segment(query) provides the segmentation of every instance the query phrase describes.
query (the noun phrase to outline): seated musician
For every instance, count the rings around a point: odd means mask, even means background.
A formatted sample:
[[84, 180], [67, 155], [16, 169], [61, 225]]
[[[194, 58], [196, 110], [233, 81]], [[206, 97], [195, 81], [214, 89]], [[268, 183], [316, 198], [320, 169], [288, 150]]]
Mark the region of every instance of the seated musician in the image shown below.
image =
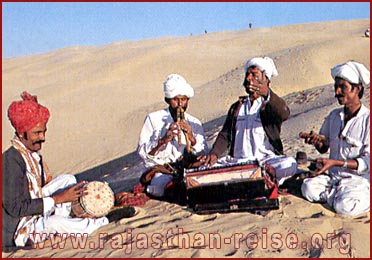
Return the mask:
[[361, 101], [365, 89], [370, 87], [370, 72], [363, 64], [354, 61], [350, 61], [345, 63], [337, 65], [331, 69], [331, 75], [334, 80], [334, 92], [340, 106], [342, 107], [336, 108], [329, 113], [322, 125], [318, 134], [312, 131], [308, 134], [302, 135], [305, 139], [305, 143], [313, 145], [319, 153], [324, 154], [329, 152], [329, 158], [317, 158], [316, 161], [319, 167], [315, 177], [305, 179], [301, 187], [302, 194], [308, 201], [315, 202], [326, 203], [335, 210], [336, 213], [347, 216], [354, 216], [370, 211], [370, 110]]
[[71, 202], [75, 201], [85, 193], [84, 182], [76, 183], [75, 176], [66, 174], [60, 175], [53, 179], [44, 161], [39, 153], [43, 142], [45, 142], [46, 126], [50, 116], [49, 110], [37, 102], [37, 98], [24, 91], [21, 96], [23, 100], [12, 102], [8, 110], [8, 116], [12, 125], [15, 129], [15, 136], [11, 143], [11, 147], [2, 154], [2, 252], [12, 251], [31, 243], [36, 243], [48, 238], [49, 235], [58, 233], [71, 234], [89, 234], [109, 222], [107, 217], [95, 218], [70, 218]]
[[[279, 185], [283, 183], [283, 181], [296, 173], [297, 164], [294, 158], [283, 156], [283, 146], [280, 138], [281, 124], [290, 116], [290, 111], [284, 100], [274, 93], [270, 86], [271, 78], [278, 75], [276, 67], [272, 59], [268, 57], [259, 57], [248, 60], [245, 66], [245, 76], [243, 85], [248, 96], [241, 97], [229, 109], [226, 120], [208, 156], [202, 156], [197, 158], [207, 166], [212, 166], [219, 160], [220, 163], [234, 162], [243, 162], [246, 160], [258, 160], [260, 164], [266, 164], [272, 166], [275, 170], [276, 177]], [[228, 157], [222, 157], [227, 150], [228, 152]]]
[[169, 185], [175, 176], [178, 166], [182, 167], [182, 159], [186, 160], [185, 152], [197, 155], [206, 154], [207, 150], [207, 146], [202, 125], [198, 119], [185, 112], [187, 110], [189, 100], [194, 94], [194, 90], [181, 75], [174, 74], [169, 75], [164, 83], [164, 89], [165, 101], [168, 105], [168, 108], [153, 112], [147, 115], [140, 135], [137, 150], [138, 153], [145, 163], [146, 171], [141, 178], [141, 183], [145, 185], [147, 193], [156, 197], [163, 197], [165, 192], [166, 185]]

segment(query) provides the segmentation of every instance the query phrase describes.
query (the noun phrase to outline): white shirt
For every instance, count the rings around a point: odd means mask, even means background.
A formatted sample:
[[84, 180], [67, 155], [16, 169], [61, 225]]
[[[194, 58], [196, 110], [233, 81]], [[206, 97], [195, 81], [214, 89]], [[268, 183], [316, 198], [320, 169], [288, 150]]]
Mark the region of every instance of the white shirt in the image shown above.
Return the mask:
[[370, 165], [370, 113], [369, 109], [362, 105], [357, 115], [349, 120], [344, 127], [344, 108], [334, 109], [327, 117], [321, 128], [319, 133], [326, 136], [327, 140], [329, 140], [330, 152], [330, 159], [340, 160], [355, 159], [358, 161], [358, 170], [347, 169], [342, 167], [334, 167], [329, 170], [329, 172], [337, 175], [344, 173], [358, 174], [359, 175], [367, 174], [369, 176], [363, 176], [369, 179]]
[[270, 95], [266, 101], [261, 97], [255, 100], [252, 105], [248, 97], [241, 107], [238, 114], [236, 125], [236, 132], [234, 150], [234, 157], [239, 159], [246, 158], [250, 160], [254, 160], [256, 159], [260, 160], [266, 158], [275, 156], [274, 149], [265, 133], [261, 120], [260, 115], [261, 108], [264, 104], [264, 102], [268, 102]]
[[[175, 162], [183, 153], [186, 146], [186, 140], [183, 132], [181, 136], [181, 146], [178, 145], [178, 137], [176, 137], [170, 142], [161, 147], [154, 156], [149, 155], [151, 150], [158, 145], [158, 141], [166, 135], [166, 133], [170, 126], [174, 121], [170, 113], [169, 108], [147, 114], [140, 136], [137, 151], [141, 158], [145, 161], [146, 167], [150, 167], [156, 164], [160, 164], [162, 165], [166, 163]], [[203, 151], [207, 154], [207, 144], [205, 138], [204, 131], [201, 122], [196, 118], [186, 113], [185, 114], [185, 119], [192, 129], [196, 142], [195, 146], [191, 146], [192, 151], [197, 154]]]

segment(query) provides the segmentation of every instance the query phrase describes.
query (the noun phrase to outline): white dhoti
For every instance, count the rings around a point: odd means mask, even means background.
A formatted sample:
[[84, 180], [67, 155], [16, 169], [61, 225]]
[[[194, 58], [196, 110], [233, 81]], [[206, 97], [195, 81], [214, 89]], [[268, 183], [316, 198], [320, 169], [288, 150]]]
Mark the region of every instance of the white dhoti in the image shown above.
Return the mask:
[[[73, 218], [70, 216], [71, 210], [71, 203], [64, 203], [55, 205], [54, 209], [40, 217], [36, 223], [34, 232], [40, 236], [31, 236], [30, 239], [36, 243], [48, 238], [49, 235], [57, 233], [70, 235], [75, 234], [90, 234], [100, 227], [109, 223], [108, 219], [105, 217], [95, 219], [89, 218]], [[73, 175], [69, 175], [60, 175], [47, 184], [42, 189], [45, 197], [50, 196], [67, 188], [76, 184], [76, 179]]]
[[344, 177], [337, 177], [325, 175], [321, 175], [316, 177], [305, 179], [301, 187], [302, 195], [308, 200], [312, 202], [326, 202], [339, 214], [347, 216], [353, 216], [370, 211], [370, 182], [365, 178], [355, 175]]
[[150, 185], [147, 186], [147, 190], [148, 194], [150, 194], [156, 197], [163, 197], [164, 195], [166, 185], [173, 179], [173, 176], [169, 174], [157, 173], [156, 173], [152, 179]]

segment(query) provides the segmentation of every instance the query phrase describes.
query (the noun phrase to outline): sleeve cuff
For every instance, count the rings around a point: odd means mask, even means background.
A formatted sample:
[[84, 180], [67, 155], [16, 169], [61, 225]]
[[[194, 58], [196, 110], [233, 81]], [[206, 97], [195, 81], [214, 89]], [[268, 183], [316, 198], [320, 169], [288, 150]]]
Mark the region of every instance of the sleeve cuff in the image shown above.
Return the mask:
[[49, 212], [53, 209], [54, 209], [55, 203], [53, 198], [51, 197], [46, 197], [44, 198], [43, 199], [43, 210], [44, 214], [48, 213]]
[[358, 163], [358, 168], [357, 170], [358, 174], [365, 174], [363, 173], [367, 172], [368, 168], [368, 166], [365, 161], [361, 158], [358, 158], [356, 159]]

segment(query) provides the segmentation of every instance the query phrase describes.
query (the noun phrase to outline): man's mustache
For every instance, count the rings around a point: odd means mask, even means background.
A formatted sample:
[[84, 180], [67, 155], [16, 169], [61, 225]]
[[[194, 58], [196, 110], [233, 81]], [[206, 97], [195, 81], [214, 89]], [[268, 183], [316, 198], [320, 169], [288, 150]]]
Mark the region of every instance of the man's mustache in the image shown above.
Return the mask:
[[41, 144], [45, 142], [44, 140], [40, 140], [36, 141], [32, 143], [33, 145], [37, 144]]

